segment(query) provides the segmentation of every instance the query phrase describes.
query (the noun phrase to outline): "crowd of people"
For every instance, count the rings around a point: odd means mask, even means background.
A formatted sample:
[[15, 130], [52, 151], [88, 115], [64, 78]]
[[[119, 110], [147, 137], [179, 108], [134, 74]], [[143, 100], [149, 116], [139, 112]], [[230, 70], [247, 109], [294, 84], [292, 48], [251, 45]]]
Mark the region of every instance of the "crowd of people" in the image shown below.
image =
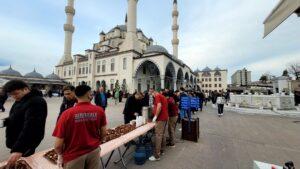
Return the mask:
[[[58, 165], [64, 168], [72, 169], [81, 168], [100, 168], [99, 147], [106, 134], [106, 129], [107, 121], [105, 113], [107, 106], [108, 94], [103, 87], [99, 87], [98, 91], [93, 92], [89, 86], [85, 85], [80, 85], [76, 87], [72, 86], [65, 86], [62, 90], [64, 97], [59, 111], [55, 128], [53, 132], [55, 139], [54, 147], [59, 156], [58, 161]], [[11, 80], [5, 84], [3, 88], [5, 94], [11, 96], [15, 101], [9, 113], [9, 117], [4, 120], [4, 127], [6, 127], [6, 145], [11, 150], [11, 154], [7, 162], [7, 167], [12, 167], [20, 157], [26, 157], [34, 154], [35, 150], [44, 138], [46, 118], [47, 118], [47, 104], [40, 92], [29, 87], [26, 83], [20, 80]], [[148, 160], [157, 162], [164, 153], [166, 146], [175, 147], [175, 131], [176, 125], [183, 118], [187, 116], [184, 111], [181, 111], [181, 105], [180, 98], [187, 96], [199, 98], [200, 104], [203, 105], [207, 99], [203, 93], [195, 91], [185, 91], [183, 87], [178, 91], [174, 91], [166, 89], [159, 91], [153, 89], [143, 92], [136, 92], [129, 96], [126, 101], [123, 112], [124, 118], [124, 123], [126, 124], [142, 115], [142, 111], [143, 107], [148, 107], [152, 112], [152, 120], [155, 124], [155, 148], [153, 154]], [[220, 105], [224, 105], [223, 92], [216, 97], [216, 102]], [[219, 110], [219, 114], [223, 114], [223, 110]], [[166, 135], [170, 136], [166, 143]], [[192, 113], [199, 110], [191, 109]], [[94, 104], [91, 103], [94, 99]], [[222, 109], [222, 106], [218, 106]]]

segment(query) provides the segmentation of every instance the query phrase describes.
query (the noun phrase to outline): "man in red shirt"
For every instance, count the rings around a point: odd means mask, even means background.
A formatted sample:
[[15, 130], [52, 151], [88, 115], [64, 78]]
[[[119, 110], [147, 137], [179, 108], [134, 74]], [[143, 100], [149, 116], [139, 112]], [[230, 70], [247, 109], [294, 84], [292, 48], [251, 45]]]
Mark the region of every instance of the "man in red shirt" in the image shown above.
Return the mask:
[[[75, 88], [75, 92], [78, 102], [74, 107], [70, 108], [63, 112], [57, 123], [56, 127], [53, 133], [53, 136], [56, 137], [55, 144], [55, 150], [59, 155], [58, 165], [63, 165], [63, 169], [96, 169], [100, 168], [99, 146], [101, 142], [104, 138], [106, 134], [106, 117], [102, 108], [91, 104], [92, 96], [91, 88], [85, 85], [81, 85]], [[62, 162], [60, 160], [62, 154]]]
[[150, 161], [156, 161], [160, 160], [160, 156], [163, 152], [165, 148], [166, 144], [166, 140], [165, 133], [167, 122], [169, 117], [168, 114], [168, 104], [167, 100], [163, 95], [156, 91], [152, 89], [150, 89], [148, 93], [154, 97], [154, 107], [153, 111], [154, 115], [153, 122], [156, 122], [155, 127], [155, 150], [154, 155], [149, 158]]
[[175, 130], [176, 124], [178, 117], [178, 106], [176, 102], [175, 101], [173, 92], [169, 91], [169, 92], [164, 94], [164, 95], [167, 99], [168, 103], [168, 112], [169, 116], [168, 125], [168, 132], [170, 140], [167, 146], [169, 146], [174, 148], [175, 146]]

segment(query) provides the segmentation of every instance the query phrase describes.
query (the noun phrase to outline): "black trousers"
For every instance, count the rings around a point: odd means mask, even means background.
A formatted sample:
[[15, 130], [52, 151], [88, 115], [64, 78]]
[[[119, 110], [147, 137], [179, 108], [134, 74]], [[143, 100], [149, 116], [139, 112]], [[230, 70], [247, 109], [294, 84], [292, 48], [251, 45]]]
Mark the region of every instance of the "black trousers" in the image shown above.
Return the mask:
[[4, 112], [5, 111], [4, 104], [5, 103], [0, 103], [0, 109]]
[[218, 114], [223, 114], [224, 106], [224, 104], [218, 104]]

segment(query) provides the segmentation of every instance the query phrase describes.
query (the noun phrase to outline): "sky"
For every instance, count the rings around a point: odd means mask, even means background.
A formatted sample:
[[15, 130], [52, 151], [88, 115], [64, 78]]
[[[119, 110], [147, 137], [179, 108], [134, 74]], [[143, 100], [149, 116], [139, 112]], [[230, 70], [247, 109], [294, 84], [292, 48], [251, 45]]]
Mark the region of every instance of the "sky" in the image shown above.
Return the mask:
[[[285, 68], [291, 63], [300, 61], [300, 30], [300, 19], [295, 14], [290, 17], [265, 39], [263, 39], [263, 21], [280, 0], [212, 0], [178, 0], [179, 20], [179, 58], [193, 69], [202, 69], [207, 66], [213, 68], [217, 66], [223, 69], [228, 69], [228, 79], [237, 70], [245, 67], [252, 72], [252, 80], [257, 80], [264, 73], [268, 72], [279, 77]], [[66, 19], [64, 11], [67, 0], [2, 0], [0, 8], [0, 71], [10, 66], [24, 74], [36, 70], [44, 75], [51, 74], [63, 54], [64, 38], [63, 25]], [[99, 34], [102, 30], [107, 32], [116, 25], [124, 24], [127, 7], [127, 0], [75, 0], [76, 13], [74, 19], [75, 32], [73, 36], [72, 54], [84, 53], [85, 49], [90, 49], [94, 43], [99, 42]], [[172, 6], [173, 0], [138, 0], [138, 27], [142, 29], [145, 35], [154, 39], [154, 44], [163, 45], [171, 54], [172, 50], [171, 40], [172, 36], [171, 26], [172, 22]]]

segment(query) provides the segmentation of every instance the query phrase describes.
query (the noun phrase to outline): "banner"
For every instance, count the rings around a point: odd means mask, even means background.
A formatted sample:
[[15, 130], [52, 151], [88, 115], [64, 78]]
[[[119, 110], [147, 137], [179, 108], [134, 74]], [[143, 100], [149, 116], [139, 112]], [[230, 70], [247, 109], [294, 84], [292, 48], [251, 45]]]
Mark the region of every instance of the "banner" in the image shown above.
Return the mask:
[[191, 102], [190, 97], [186, 96], [180, 98], [181, 109], [184, 110], [189, 110], [191, 107]]
[[199, 99], [198, 97], [191, 97], [191, 108], [199, 109], [200, 108], [200, 104]]

